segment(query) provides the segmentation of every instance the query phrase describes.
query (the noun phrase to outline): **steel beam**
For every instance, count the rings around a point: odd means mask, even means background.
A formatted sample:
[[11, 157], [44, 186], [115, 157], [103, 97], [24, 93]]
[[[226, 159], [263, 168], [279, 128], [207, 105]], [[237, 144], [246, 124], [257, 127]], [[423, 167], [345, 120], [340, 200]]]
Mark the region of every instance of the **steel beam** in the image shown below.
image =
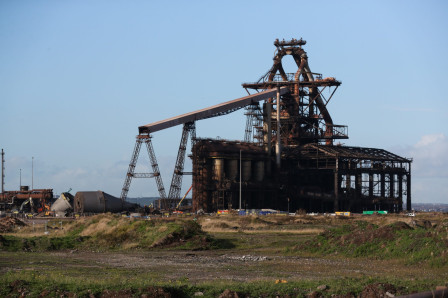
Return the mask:
[[[213, 106], [167, 119], [149, 124], [145, 125], [139, 127], [139, 134], [151, 133], [182, 124], [212, 117], [218, 116], [229, 111], [233, 111], [244, 107], [250, 104], [271, 98], [276, 96], [277, 91], [274, 89], [261, 92], [226, 102]], [[289, 87], [280, 87], [280, 94], [282, 95], [289, 92]]]
[[145, 141], [147, 148], [148, 154], [150, 158], [151, 167], [152, 167], [158, 190], [161, 199], [165, 199], [166, 197], [165, 191], [160, 173], [160, 172], [157, 161], [152, 144], [151, 139], [151, 138], [148, 134], [148, 137]]
[[141, 146], [143, 139], [137, 137], [136, 142], [134, 149], [128, 169], [125, 180], [120, 197], [122, 201], [126, 200], [127, 196], [134, 173], [135, 168], [139, 154]]

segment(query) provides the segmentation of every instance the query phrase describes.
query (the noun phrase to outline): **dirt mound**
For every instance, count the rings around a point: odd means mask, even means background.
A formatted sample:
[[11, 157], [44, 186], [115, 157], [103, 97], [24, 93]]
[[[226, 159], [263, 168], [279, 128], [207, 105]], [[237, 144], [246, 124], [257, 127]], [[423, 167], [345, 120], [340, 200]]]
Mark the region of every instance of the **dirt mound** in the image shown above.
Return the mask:
[[171, 293], [167, 292], [162, 288], [158, 287], [148, 287], [142, 292], [141, 297], [144, 298], [148, 297], [163, 298], [170, 298], [172, 297]]
[[[101, 293], [100, 297], [103, 298], [116, 297], [125, 298], [129, 298], [133, 297], [133, 293], [129, 290], [119, 290], [115, 291], [111, 290], [105, 290]], [[152, 295], [151, 297], [153, 297]]]
[[180, 244], [188, 242], [193, 250], [199, 250], [208, 249], [210, 245], [210, 240], [206, 233], [202, 230], [200, 225], [193, 221], [187, 221], [183, 223], [182, 228], [170, 233], [164, 237], [155, 242], [150, 248], [157, 248], [177, 246]]
[[5, 217], [0, 219], [0, 233], [12, 232], [15, 228], [16, 227], [26, 226], [26, 224], [22, 221], [19, 219], [11, 217]]
[[342, 245], [349, 245], [354, 244], [358, 246], [366, 243], [373, 242], [379, 239], [384, 240], [394, 240], [396, 237], [396, 231], [411, 229], [413, 229], [404, 222], [397, 222], [388, 226], [378, 227], [372, 224], [363, 222], [359, 222], [357, 227], [354, 227], [351, 233], [343, 235], [338, 239], [335, 239], [339, 236], [332, 235], [331, 231], [327, 233], [326, 237], [334, 239]]
[[394, 295], [395, 295], [397, 291], [394, 285], [386, 283], [375, 283], [366, 286], [361, 293], [359, 297], [362, 298], [378, 298], [389, 297], [392, 295], [387, 295], [387, 293]]
[[234, 291], [232, 291], [228, 289], [227, 288], [224, 292], [219, 295], [219, 298], [235, 298], [244, 297], [239, 295], [238, 294], [238, 293]]
[[428, 229], [432, 228], [432, 223], [428, 220], [412, 220], [410, 223], [412, 227], [417, 227], [421, 228]]

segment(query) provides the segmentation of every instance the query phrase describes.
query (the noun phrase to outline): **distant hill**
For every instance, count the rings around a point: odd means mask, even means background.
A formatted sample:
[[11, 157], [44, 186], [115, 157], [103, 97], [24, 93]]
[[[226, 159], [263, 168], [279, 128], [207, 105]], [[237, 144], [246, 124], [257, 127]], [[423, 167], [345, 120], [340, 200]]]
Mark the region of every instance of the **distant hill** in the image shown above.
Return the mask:
[[[151, 204], [156, 200], [160, 198], [158, 197], [141, 197], [137, 198], [127, 198], [127, 202], [139, 204], [141, 206], [147, 205], [145, 206], [147, 206]], [[186, 199], [191, 199], [191, 197], [189, 198], [187, 197]]]
[[127, 202], [139, 204], [140, 206], [149, 205], [155, 201], [156, 200], [160, 198], [158, 197], [147, 197], [129, 198], [129, 196], [126, 200]]
[[[431, 212], [448, 212], [448, 204], [436, 203], [412, 203], [412, 209], [416, 211]], [[406, 206], [404, 203], [403, 208], [405, 210], [406, 210]]]

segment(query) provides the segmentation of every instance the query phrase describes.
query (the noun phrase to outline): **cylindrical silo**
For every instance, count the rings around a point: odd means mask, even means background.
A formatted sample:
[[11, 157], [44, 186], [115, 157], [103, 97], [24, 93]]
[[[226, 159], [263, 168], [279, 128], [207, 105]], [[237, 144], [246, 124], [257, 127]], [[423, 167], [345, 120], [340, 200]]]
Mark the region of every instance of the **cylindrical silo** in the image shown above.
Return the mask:
[[70, 209], [72, 209], [72, 206], [70, 201], [73, 201], [73, 196], [72, 196], [68, 193], [62, 193], [58, 199], [53, 203], [51, 207], [51, 211], [60, 212], [64, 212]]
[[93, 213], [114, 212], [118, 212], [130, 210], [134, 209], [136, 204], [132, 204], [128, 202], [122, 202], [121, 199], [115, 197], [101, 191], [82, 191], [76, 193], [74, 200], [74, 211], [78, 213]]
[[251, 160], [243, 160], [242, 163], [242, 180], [245, 181], [249, 181], [251, 178], [251, 174], [252, 164]]
[[236, 179], [238, 175], [238, 160], [234, 159], [228, 159], [230, 160], [226, 160], [226, 177], [231, 180], [236, 180]]
[[220, 182], [222, 181], [224, 174], [224, 160], [222, 159], [214, 159], [214, 179]]
[[259, 182], [263, 181], [264, 177], [265, 164], [264, 161], [260, 160], [262, 161], [256, 161], [254, 167], [254, 175], [255, 181]]

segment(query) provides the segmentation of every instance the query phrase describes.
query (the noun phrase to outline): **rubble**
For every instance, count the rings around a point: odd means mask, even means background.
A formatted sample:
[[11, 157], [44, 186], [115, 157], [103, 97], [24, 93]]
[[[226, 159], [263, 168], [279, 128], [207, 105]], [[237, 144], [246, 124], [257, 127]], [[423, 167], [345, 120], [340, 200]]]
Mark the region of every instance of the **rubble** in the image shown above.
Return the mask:
[[0, 233], [4, 233], [11, 232], [17, 227], [27, 226], [26, 225], [26, 223], [25, 223], [19, 219], [11, 217], [5, 217], [0, 219]]

